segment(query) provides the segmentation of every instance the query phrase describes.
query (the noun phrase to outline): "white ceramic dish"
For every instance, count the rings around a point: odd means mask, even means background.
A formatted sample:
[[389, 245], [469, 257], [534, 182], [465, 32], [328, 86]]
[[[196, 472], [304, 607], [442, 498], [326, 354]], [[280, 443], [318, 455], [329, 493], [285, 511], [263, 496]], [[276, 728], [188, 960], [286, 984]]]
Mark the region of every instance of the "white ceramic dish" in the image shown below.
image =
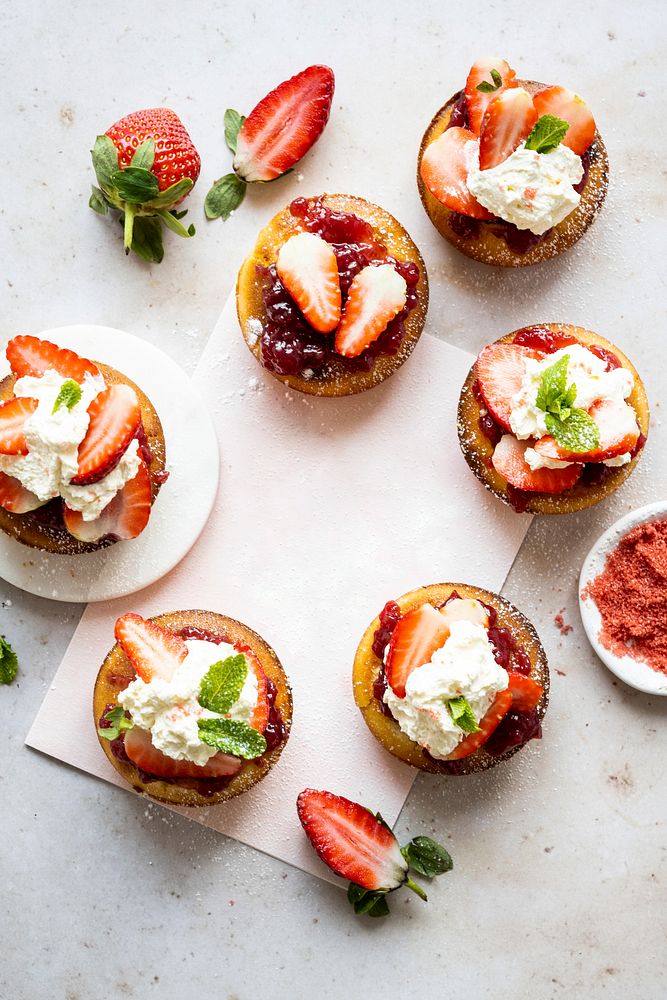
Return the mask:
[[579, 581], [579, 603], [582, 622], [588, 638], [597, 655], [614, 674], [627, 684], [643, 692], [660, 695], [667, 695], [667, 676], [630, 656], [618, 656], [602, 645], [599, 640], [602, 624], [601, 616], [595, 603], [591, 597], [584, 598], [583, 594], [588, 584], [603, 571], [607, 555], [617, 546], [621, 538], [637, 525], [667, 517], [667, 499], [640, 508], [622, 517], [599, 537], [584, 560]]
[[[148, 526], [137, 539], [119, 542], [100, 551], [72, 556], [57, 555], [29, 548], [0, 531], [0, 577], [18, 588], [45, 598], [68, 602], [92, 602], [108, 600], [134, 593], [161, 579], [187, 554], [206, 524], [216, 495], [219, 475], [219, 455], [216, 435], [208, 413], [188, 377], [175, 362], [153, 345], [120, 330], [96, 325], [76, 325], [46, 331], [38, 336], [116, 368], [137, 383], [150, 398], [162, 422], [166, 443], [167, 468], [170, 474], [154, 505]], [[0, 379], [8, 372], [4, 349], [0, 349]]]

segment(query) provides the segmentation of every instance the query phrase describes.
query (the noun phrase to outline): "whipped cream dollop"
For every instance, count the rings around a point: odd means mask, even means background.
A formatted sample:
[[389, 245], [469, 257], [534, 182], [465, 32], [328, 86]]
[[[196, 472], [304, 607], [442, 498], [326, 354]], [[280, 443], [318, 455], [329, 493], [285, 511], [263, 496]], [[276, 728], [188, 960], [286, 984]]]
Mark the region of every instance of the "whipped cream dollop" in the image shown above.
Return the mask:
[[[622, 367], [607, 371], [606, 362], [580, 344], [573, 344], [560, 349], [542, 359], [527, 358], [520, 388], [511, 398], [509, 423], [514, 435], [520, 440], [539, 438], [549, 433], [545, 421], [546, 413], [537, 406], [536, 400], [544, 372], [566, 355], [569, 357], [566, 384], [576, 386], [575, 407], [587, 410], [597, 401], [610, 400], [623, 403], [631, 393], [634, 386], [633, 373]], [[546, 458], [529, 446], [524, 453], [525, 460], [532, 470], [543, 468], [557, 469], [566, 467], [572, 463]], [[631, 454], [626, 454], [604, 461], [605, 465], [619, 466], [631, 461]]]
[[527, 149], [524, 142], [504, 161], [492, 168], [481, 170], [479, 164], [479, 142], [471, 139], [464, 147], [467, 171], [467, 186], [479, 203], [499, 217], [523, 230], [529, 230], [536, 235], [541, 235], [567, 217], [579, 205], [580, 195], [573, 187], [581, 181], [584, 172], [580, 157], [562, 143], [546, 154]]
[[50, 368], [41, 377], [25, 376], [15, 381], [14, 392], [17, 397], [35, 398], [39, 405], [26, 421], [24, 431], [29, 453], [23, 456], [0, 456], [0, 470], [17, 479], [43, 503], [61, 495], [69, 508], [82, 512], [83, 521], [91, 521], [96, 518], [125, 484], [136, 476], [140, 463], [138, 441], [133, 440], [114, 469], [99, 481], [85, 486], [74, 486], [69, 482], [78, 470], [78, 448], [86, 433], [89, 425], [88, 408], [93, 399], [106, 388], [103, 376], [87, 374], [81, 384], [81, 399], [70, 409], [64, 404], [53, 413], [54, 405], [64, 383], [69, 380]]
[[492, 646], [484, 625], [460, 619], [451, 623], [450, 633], [443, 646], [436, 650], [429, 662], [414, 669], [407, 678], [405, 698], [399, 698], [389, 686], [384, 695], [384, 700], [402, 731], [411, 739], [427, 749], [434, 758], [444, 759], [451, 753], [467, 734], [454, 723], [447, 707], [449, 700], [462, 696], [467, 699], [477, 722], [483, 718], [498, 692], [507, 688], [509, 681], [507, 671], [496, 662]]
[[[239, 653], [232, 644], [216, 643], [205, 640], [186, 640], [188, 653], [169, 681], [157, 676], [147, 683], [140, 678], [135, 679], [118, 697], [119, 704], [130, 714], [135, 725], [149, 732], [154, 746], [168, 756], [176, 760], [186, 760], [202, 766], [219, 751], [203, 742], [199, 739], [198, 719], [221, 717], [203, 708], [197, 701], [201, 682], [211, 665]], [[258, 692], [257, 679], [253, 670], [248, 670], [239, 698], [224, 717], [248, 723], [257, 704]]]

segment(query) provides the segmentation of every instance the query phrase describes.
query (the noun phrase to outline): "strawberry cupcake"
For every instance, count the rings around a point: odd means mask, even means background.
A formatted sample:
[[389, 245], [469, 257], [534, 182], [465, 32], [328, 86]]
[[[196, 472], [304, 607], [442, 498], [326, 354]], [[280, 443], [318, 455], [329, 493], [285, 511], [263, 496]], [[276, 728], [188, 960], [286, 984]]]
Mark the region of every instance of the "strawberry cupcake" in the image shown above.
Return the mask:
[[275, 216], [259, 235], [255, 248], [242, 265], [237, 282], [237, 310], [242, 332], [249, 349], [267, 371], [292, 388], [311, 395], [340, 396], [361, 392], [374, 386], [392, 374], [410, 355], [423, 329], [428, 301], [428, 281], [422, 256], [404, 228], [387, 211], [356, 196], [326, 194], [310, 199], [298, 198]]
[[474, 259], [499, 266], [525, 266], [553, 258], [573, 245], [593, 222], [604, 202], [608, 183], [608, 162], [606, 150], [588, 106], [578, 95], [564, 87], [516, 79], [515, 71], [501, 58], [483, 58], [472, 65], [464, 90], [455, 94], [436, 114], [423, 137], [418, 160], [417, 181], [424, 208], [438, 231], [461, 252]]
[[152, 404], [139, 387], [114, 369], [32, 336], [13, 337], [5, 349], [12, 373], [0, 382], [0, 528], [20, 542], [52, 553], [75, 554], [96, 550], [119, 540], [136, 538], [146, 527], [157, 493], [169, 474], [165, 470], [165, 443], [160, 420]]
[[533, 626], [514, 606], [498, 595], [470, 585], [445, 583], [422, 587], [388, 603], [366, 631], [357, 650], [353, 671], [354, 698], [370, 730], [390, 753], [414, 767], [431, 772], [458, 775], [487, 769], [510, 757], [532, 739], [541, 738], [541, 722], [547, 706], [549, 675], [545, 653]]
[[458, 411], [458, 431], [461, 448], [472, 471], [490, 491], [517, 511], [544, 514], [568, 513], [593, 506], [618, 489], [636, 466], [649, 430], [649, 407], [642, 381], [628, 358], [608, 340], [584, 328], [562, 324], [546, 324], [522, 328], [483, 348], [462, 389]]
[[242, 794], [262, 779], [276, 762], [288, 738], [292, 713], [291, 690], [280, 662], [268, 643], [245, 625], [225, 616], [205, 610], [169, 612], [147, 620], [134, 613], [125, 614], [115, 622], [116, 644], [106, 657], [96, 680], [93, 701], [94, 718], [100, 743], [111, 764], [134, 789], [160, 801], [186, 806], [210, 805]]

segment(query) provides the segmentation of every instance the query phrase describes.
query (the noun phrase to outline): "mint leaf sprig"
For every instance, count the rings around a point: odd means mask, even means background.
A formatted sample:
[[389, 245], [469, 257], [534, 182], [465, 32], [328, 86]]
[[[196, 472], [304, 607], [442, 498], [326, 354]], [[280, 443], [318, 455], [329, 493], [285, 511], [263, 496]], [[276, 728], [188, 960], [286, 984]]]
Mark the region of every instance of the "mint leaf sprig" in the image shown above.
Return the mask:
[[97, 731], [99, 736], [110, 741], [115, 741], [122, 732], [132, 729], [134, 725], [133, 719], [127, 717], [122, 706], [118, 706], [106, 713], [103, 718], [111, 725], [104, 727], [100, 726]]
[[447, 706], [448, 711], [454, 723], [463, 731], [467, 733], [479, 732], [480, 728], [474, 715], [472, 708], [467, 700], [463, 695], [448, 701]]
[[55, 414], [64, 405], [69, 411], [81, 400], [82, 394], [81, 386], [74, 379], [67, 379], [62, 385], [54, 404], [52, 414]]
[[[239, 698], [248, 673], [247, 658], [242, 654], [236, 654], [213, 664], [201, 680], [198, 696], [199, 705], [221, 717], [229, 712]], [[265, 736], [244, 722], [220, 717], [199, 719], [197, 724], [200, 741], [222, 752], [246, 759], [254, 759], [266, 752], [267, 746]]]
[[498, 70], [493, 67], [490, 71], [490, 75], [493, 82], [483, 81], [476, 86], [476, 90], [483, 93], [492, 93], [498, 90], [502, 85], [502, 78]]
[[0, 635], [0, 684], [8, 684], [12, 683], [16, 676], [18, 671], [18, 659], [17, 655], [7, 640], [4, 635]]
[[582, 454], [594, 450], [600, 443], [600, 429], [593, 419], [585, 410], [573, 406], [576, 400], [577, 390], [574, 383], [567, 387], [568, 366], [570, 359], [569, 354], [565, 354], [543, 372], [536, 398], [536, 406], [545, 413], [545, 426], [559, 446], [569, 452]]
[[[426, 878], [432, 879], [453, 869], [453, 861], [447, 850], [441, 845], [429, 837], [421, 835], [414, 838], [400, 849], [409, 869]], [[398, 888], [369, 890], [351, 881], [348, 886], [347, 897], [357, 915], [366, 914], [373, 918], [387, 916], [390, 912], [387, 896]], [[427, 892], [408, 875], [402, 885], [414, 892], [422, 901], [427, 901]], [[380, 813], [375, 813], [376, 818], [386, 827], [390, 829]]]
[[556, 148], [563, 140], [570, 126], [568, 122], [553, 115], [543, 115], [537, 121], [525, 142], [525, 148], [542, 154], [546, 154]]

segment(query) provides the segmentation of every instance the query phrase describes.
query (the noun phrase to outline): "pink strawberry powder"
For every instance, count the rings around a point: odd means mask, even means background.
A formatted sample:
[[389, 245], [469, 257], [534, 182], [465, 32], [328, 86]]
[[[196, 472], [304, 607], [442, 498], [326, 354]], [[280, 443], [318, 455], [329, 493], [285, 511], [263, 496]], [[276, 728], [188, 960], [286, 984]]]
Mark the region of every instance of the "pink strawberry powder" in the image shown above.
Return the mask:
[[616, 655], [628, 655], [645, 663], [658, 672], [667, 673], [667, 518], [638, 525], [624, 536], [616, 548], [607, 558], [604, 569], [585, 589], [584, 596], [594, 599], [602, 618], [602, 629], [599, 639], [604, 646]]

